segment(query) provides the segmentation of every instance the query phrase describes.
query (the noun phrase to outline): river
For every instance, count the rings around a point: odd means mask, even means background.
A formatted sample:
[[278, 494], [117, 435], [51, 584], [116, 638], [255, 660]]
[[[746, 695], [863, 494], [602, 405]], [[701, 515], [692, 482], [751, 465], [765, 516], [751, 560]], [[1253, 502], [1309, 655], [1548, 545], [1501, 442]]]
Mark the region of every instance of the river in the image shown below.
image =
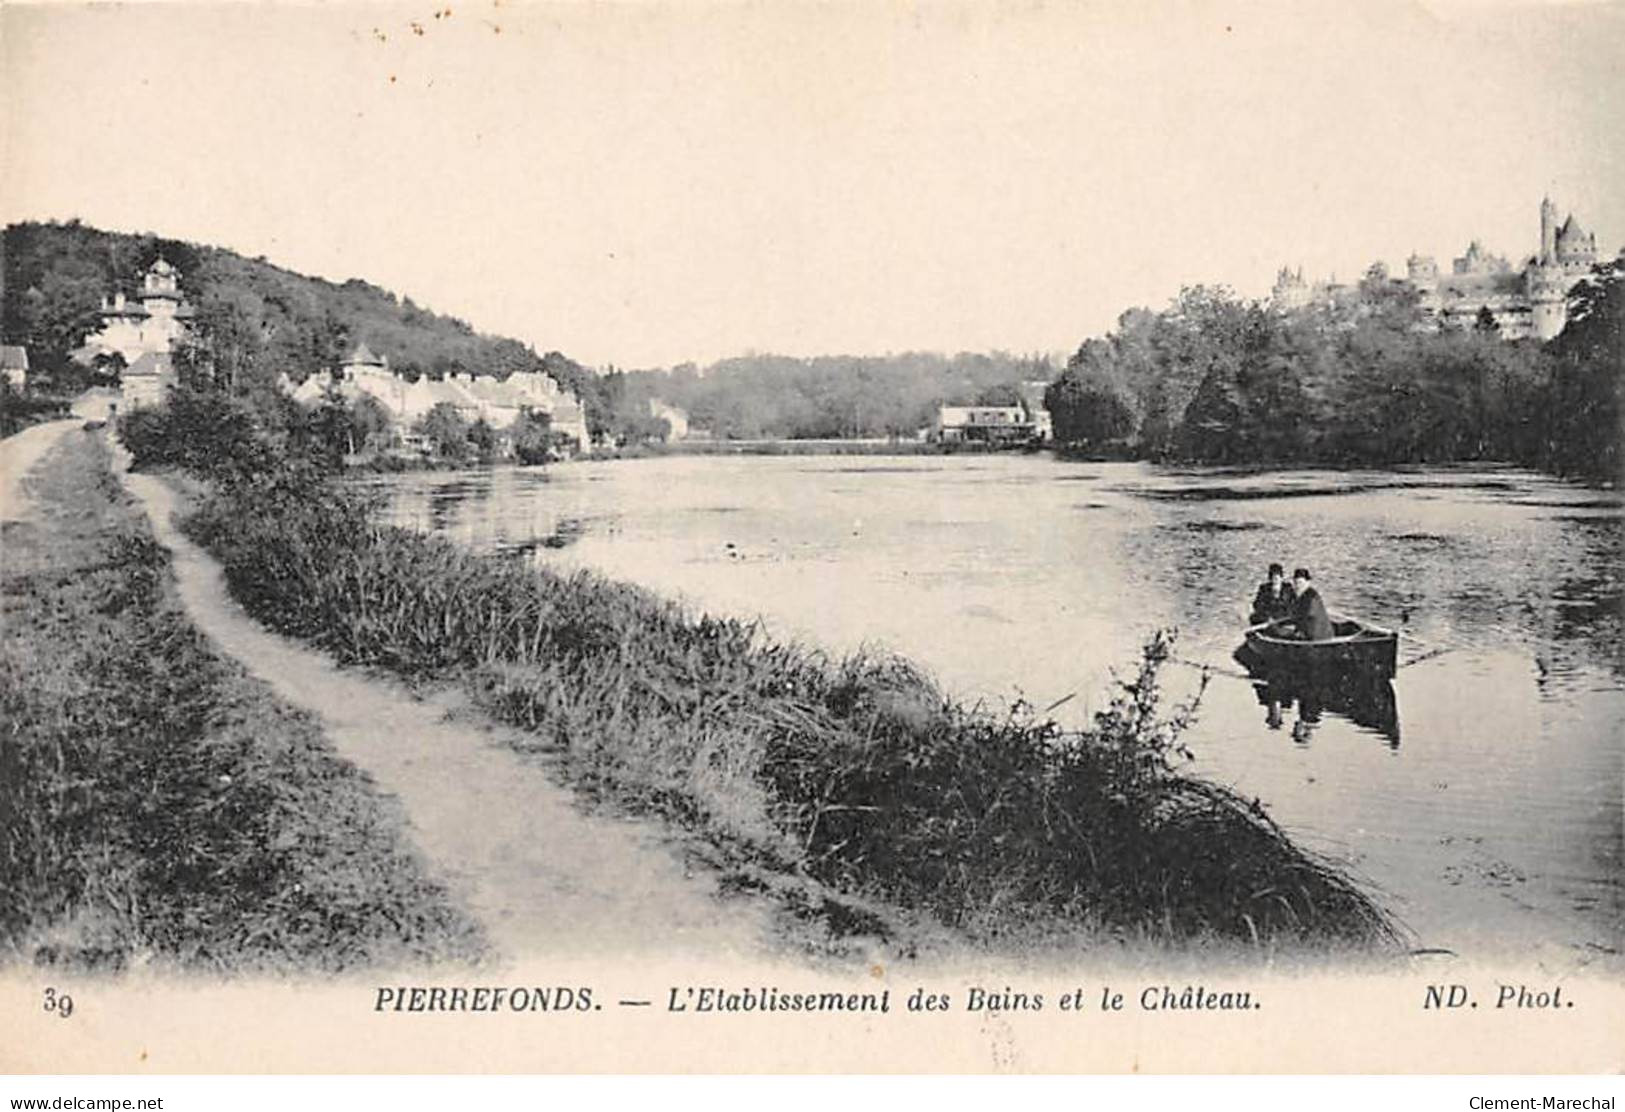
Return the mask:
[[[1625, 510], [1619, 497], [1512, 468], [1256, 472], [1057, 462], [1043, 455], [933, 457], [679, 457], [378, 478], [389, 521], [445, 535], [481, 551], [518, 552], [552, 567], [585, 567], [648, 586], [707, 611], [763, 620], [768, 632], [845, 652], [868, 643], [923, 662], [949, 692], [1000, 707], [1017, 697], [1075, 724], [1104, 703], [1113, 672], [1132, 669], [1140, 642], [1156, 627], [1177, 626], [1179, 662], [1165, 677], [1174, 697], [1194, 692], [1204, 664], [1213, 671], [1189, 740], [1197, 771], [1257, 798], [1301, 843], [1345, 861], [1415, 933], [1417, 945], [1467, 955], [1611, 962], [1621, 949], [1625, 686], [1621, 591]], [[1269, 705], [1230, 660], [1253, 590], [1270, 560], [1310, 567], [1332, 610], [1366, 617], [1403, 631], [1393, 705], [1370, 710]]]

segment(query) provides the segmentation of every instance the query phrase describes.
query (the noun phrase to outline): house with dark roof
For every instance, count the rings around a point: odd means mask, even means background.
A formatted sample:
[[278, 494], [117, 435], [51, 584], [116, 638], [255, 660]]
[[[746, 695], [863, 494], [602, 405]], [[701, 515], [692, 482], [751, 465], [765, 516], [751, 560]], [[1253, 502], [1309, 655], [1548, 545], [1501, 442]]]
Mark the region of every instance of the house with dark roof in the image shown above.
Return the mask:
[[121, 393], [123, 405], [127, 410], [160, 403], [176, 379], [172, 356], [167, 352], [145, 352], [121, 372]]

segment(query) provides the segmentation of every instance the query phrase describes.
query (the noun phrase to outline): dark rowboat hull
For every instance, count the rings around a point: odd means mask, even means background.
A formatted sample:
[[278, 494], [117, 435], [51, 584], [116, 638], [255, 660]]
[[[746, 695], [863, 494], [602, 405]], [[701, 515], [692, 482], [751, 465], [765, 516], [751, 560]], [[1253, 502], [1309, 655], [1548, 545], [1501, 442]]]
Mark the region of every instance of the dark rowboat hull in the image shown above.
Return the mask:
[[1392, 679], [1397, 671], [1398, 636], [1395, 632], [1354, 620], [1334, 621], [1335, 637], [1317, 641], [1303, 641], [1282, 635], [1276, 622], [1247, 628], [1244, 647], [1237, 655], [1252, 672], [1294, 674], [1324, 680], [1338, 677]]

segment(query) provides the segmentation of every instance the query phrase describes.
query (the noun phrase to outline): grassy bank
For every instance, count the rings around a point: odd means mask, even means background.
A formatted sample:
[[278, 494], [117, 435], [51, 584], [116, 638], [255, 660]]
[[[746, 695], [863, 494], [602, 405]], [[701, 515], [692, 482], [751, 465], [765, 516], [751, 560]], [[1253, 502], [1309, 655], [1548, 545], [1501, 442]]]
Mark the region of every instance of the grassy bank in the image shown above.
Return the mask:
[[702, 837], [737, 874], [790, 894], [839, 929], [881, 930], [910, 916], [933, 919], [978, 940], [1053, 937], [1238, 940], [1247, 944], [1382, 944], [1394, 937], [1388, 917], [1338, 871], [1296, 847], [1254, 804], [1181, 771], [1184, 710], [1163, 714], [1157, 680], [1170, 645], [1161, 636], [1149, 644], [1141, 667], [1087, 732], [1068, 732], [1019, 708], [1000, 714], [956, 703], [903, 659], [868, 656], [840, 659], [769, 640], [740, 622], [695, 617], [639, 588], [580, 573], [565, 577], [495, 557], [477, 557], [438, 539], [373, 524], [368, 506], [306, 467], [244, 468], [224, 459], [211, 470], [217, 486], [186, 527], [222, 560], [233, 593], [261, 621], [354, 663], [467, 683], [493, 715], [526, 728], [530, 749], [551, 753], [577, 786], [631, 810], [658, 813]]
[[426, 875], [402, 833], [401, 817], [354, 768], [333, 755], [317, 725], [215, 653], [185, 618], [173, 594], [166, 555], [110, 474], [101, 437], [69, 432], [29, 486], [38, 510], [29, 521], [5, 524], [0, 665], [0, 960], [105, 970], [152, 962], [205, 970], [315, 970], [477, 956], [482, 947], [472, 924]]

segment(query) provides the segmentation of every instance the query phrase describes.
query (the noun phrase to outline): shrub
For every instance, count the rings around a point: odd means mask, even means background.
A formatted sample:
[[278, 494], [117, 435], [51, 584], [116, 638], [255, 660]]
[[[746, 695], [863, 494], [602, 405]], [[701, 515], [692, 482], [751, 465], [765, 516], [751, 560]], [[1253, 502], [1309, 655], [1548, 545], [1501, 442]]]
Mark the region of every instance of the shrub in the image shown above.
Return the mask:
[[119, 420], [119, 433], [137, 468], [178, 467], [207, 479], [230, 483], [273, 470], [282, 461], [272, 443], [260, 430], [247, 403], [215, 390], [178, 386], [171, 390], [164, 404], [127, 411]]
[[0, 436], [8, 436], [32, 424], [68, 416], [69, 404], [65, 398], [17, 390], [8, 379], [0, 378]]

